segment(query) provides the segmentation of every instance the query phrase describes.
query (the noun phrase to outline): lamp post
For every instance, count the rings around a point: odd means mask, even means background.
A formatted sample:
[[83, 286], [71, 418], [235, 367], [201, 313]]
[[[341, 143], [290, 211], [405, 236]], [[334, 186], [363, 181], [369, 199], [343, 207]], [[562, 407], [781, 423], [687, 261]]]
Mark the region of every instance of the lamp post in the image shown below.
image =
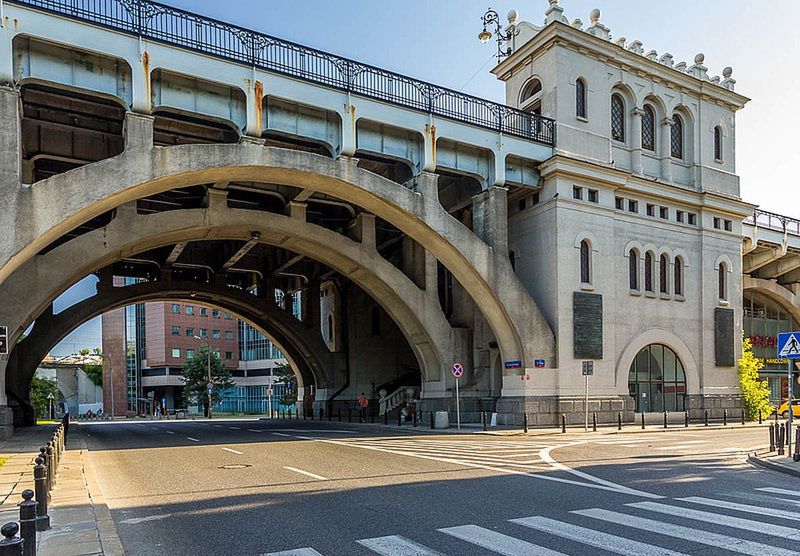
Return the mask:
[[196, 335], [194, 335], [194, 338], [202, 342], [206, 346], [207, 352], [207, 378], [208, 414], [208, 418], [211, 419], [212, 417], [212, 387], [211, 362], [211, 353], [210, 346], [207, 340]]
[[54, 412], [54, 396], [52, 392], [51, 392], [47, 394], [48, 403], [49, 420], [54, 420], [55, 417]]
[[[519, 33], [514, 24], [515, 23], [511, 18], [511, 14], [509, 18], [512, 23], [507, 33], [503, 31], [498, 13], [489, 7], [481, 18], [483, 24], [483, 28], [478, 34], [478, 38], [480, 42], [485, 44], [491, 41], [492, 37], [496, 37], [497, 47], [497, 52], [496, 56], [498, 60], [511, 54], [511, 46], [506, 45], [511, 39]], [[495, 27], [493, 31], [488, 30], [491, 26]]]

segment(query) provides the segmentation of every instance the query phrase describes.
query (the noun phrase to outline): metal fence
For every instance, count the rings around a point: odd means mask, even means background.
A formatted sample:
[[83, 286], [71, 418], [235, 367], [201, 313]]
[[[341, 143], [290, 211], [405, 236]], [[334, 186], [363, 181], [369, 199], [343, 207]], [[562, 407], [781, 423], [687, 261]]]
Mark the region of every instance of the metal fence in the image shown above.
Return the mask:
[[744, 223], [753, 225], [757, 227], [771, 229], [791, 234], [800, 236], [800, 219], [790, 217], [758, 209], [757, 208], [752, 216], [746, 219]]
[[551, 146], [555, 144], [555, 122], [551, 119], [415, 79], [294, 43], [147, 0], [5, 0], [9, 3], [21, 5], [106, 27], [119, 31], [221, 58], [366, 97], [531, 140]]

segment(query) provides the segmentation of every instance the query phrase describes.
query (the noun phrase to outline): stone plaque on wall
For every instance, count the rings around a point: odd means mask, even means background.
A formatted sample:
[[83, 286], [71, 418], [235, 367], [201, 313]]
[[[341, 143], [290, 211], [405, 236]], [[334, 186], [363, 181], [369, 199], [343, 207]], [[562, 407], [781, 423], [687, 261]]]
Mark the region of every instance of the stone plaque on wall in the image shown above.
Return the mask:
[[734, 313], [733, 309], [725, 308], [715, 308], [715, 361], [717, 366], [735, 366], [734, 340]]
[[602, 295], [582, 292], [573, 292], [573, 335], [574, 355], [575, 359], [603, 359], [603, 318]]

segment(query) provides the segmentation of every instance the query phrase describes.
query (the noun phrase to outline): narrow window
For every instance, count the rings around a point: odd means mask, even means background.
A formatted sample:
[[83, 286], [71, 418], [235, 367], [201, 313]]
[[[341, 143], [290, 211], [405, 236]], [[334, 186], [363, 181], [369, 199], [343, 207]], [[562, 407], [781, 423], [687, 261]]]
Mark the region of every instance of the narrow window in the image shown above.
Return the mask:
[[583, 240], [580, 245], [580, 270], [581, 282], [584, 284], [591, 284], [590, 261], [590, 245], [587, 240]]
[[645, 270], [644, 268], [645, 276], [644, 278], [645, 282], [645, 290], [648, 292], [654, 292], [653, 285], [653, 262], [654, 264], [653, 256], [651, 252], [647, 252], [645, 255]]
[[624, 208], [624, 199], [620, 197], [616, 197], [615, 200], [615, 208], [618, 210], [623, 210]]
[[629, 253], [629, 286], [631, 290], [639, 290], [639, 274], [638, 253], [635, 249], [631, 249]]
[[586, 118], [586, 87], [585, 83], [583, 79], [578, 79], [576, 82], [576, 114], [578, 118]]
[[647, 216], [654, 217], [655, 215], [655, 205], [653, 204], [647, 204], [646, 207], [646, 212]]
[[645, 105], [644, 108], [642, 118], [642, 148], [651, 151], [655, 151], [655, 113], [653, 109], [650, 105]]
[[682, 223], [684, 223], [685, 219], [685, 215], [684, 211], [679, 210], [677, 211], [676, 212], [676, 218], [677, 222]]
[[614, 93], [611, 98], [611, 132], [613, 140], [623, 142], [625, 141], [625, 109], [624, 102], [620, 94]]
[[327, 318], [328, 330], [328, 341], [332, 341], [333, 339], [333, 319], [332, 314], [329, 314]]
[[599, 201], [599, 193], [597, 190], [589, 189], [588, 192], [588, 201], [592, 203], [598, 203]]
[[660, 218], [664, 219], [668, 219], [669, 217], [669, 211], [668, 207], [660, 207], [659, 210], [659, 214]]
[[719, 161], [723, 161], [722, 148], [722, 132], [721, 127], [718, 126], [714, 128], [714, 152], [715, 160]]
[[662, 254], [660, 258], [660, 293], [665, 294], [669, 294], [668, 287], [668, 268], [669, 264], [667, 254]]
[[727, 268], [725, 263], [720, 263], [718, 270], [718, 292], [720, 300], [727, 300]]
[[676, 296], [684, 296], [683, 271], [684, 273], [683, 265], [683, 261], [681, 257], [676, 257], [674, 264], [674, 290]]
[[583, 196], [583, 190], [581, 187], [577, 186], [573, 186], [573, 199], [580, 200], [582, 200]]
[[634, 213], [638, 213], [638, 202], [633, 200], [629, 200], [628, 204], [628, 208], [629, 212]]
[[688, 223], [691, 225], [696, 225], [697, 217], [697, 215], [693, 213], [689, 213], [688, 216]]
[[673, 158], [679, 159], [683, 159], [684, 148], [683, 129], [683, 122], [681, 117], [676, 113], [673, 117], [673, 123], [671, 133], [671, 154]]

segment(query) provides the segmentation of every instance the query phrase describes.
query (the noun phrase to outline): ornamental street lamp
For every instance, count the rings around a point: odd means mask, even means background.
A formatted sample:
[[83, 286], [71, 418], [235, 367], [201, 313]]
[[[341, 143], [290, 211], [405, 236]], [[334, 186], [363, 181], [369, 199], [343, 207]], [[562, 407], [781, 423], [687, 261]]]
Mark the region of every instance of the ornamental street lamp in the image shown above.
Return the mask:
[[213, 385], [211, 371], [211, 351], [210, 346], [207, 340], [196, 335], [192, 336], [197, 340], [201, 341], [206, 346], [207, 354], [207, 385], [208, 407], [207, 415], [210, 420], [212, 417], [212, 389]]
[[48, 403], [49, 419], [53, 421], [55, 417], [54, 410], [54, 396], [52, 392], [51, 392], [47, 394]]
[[[478, 38], [481, 43], [486, 44], [491, 41], [492, 37], [496, 37], [497, 45], [497, 52], [496, 56], [498, 60], [511, 54], [511, 45], [503, 47], [519, 32], [512, 23], [507, 33], [502, 30], [499, 15], [495, 10], [488, 8], [481, 18], [483, 24], [483, 28], [478, 34]], [[495, 27], [493, 31], [488, 30], [491, 26]]]

